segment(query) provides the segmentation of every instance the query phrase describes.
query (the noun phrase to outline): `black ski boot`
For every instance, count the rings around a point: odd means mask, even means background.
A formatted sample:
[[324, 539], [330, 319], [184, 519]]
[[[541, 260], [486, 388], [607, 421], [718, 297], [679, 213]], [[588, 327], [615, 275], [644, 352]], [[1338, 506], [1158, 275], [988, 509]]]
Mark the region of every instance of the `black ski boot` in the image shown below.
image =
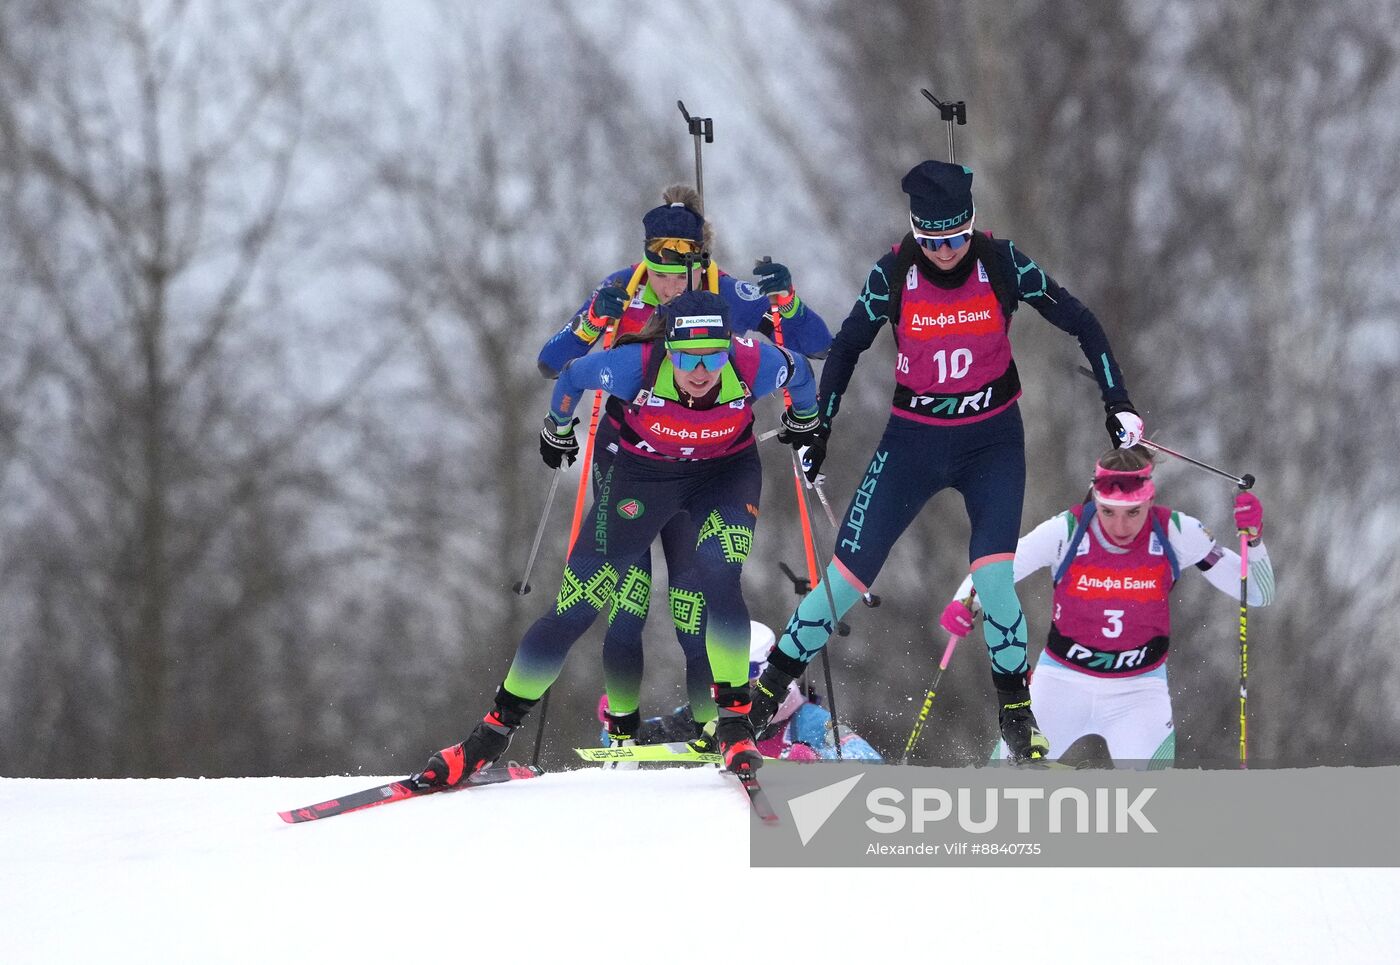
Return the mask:
[[455, 786], [478, 771], [495, 763], [508, 747], [511, 735], [537, 701], [516, 697], [501, 686], [497, 692], [494, 709], [488, 713], [465, 740], [435, 753], [421, 772], [409, 778], [409, 782], [419, 787], [442, 786]]
[[1049, 742], [1039, 730], [1031, 706], [1027, 674], [1005, 674], [992, 671], [999, 709], [998, 720], [1000, 733], [1007, 748], [1009, 762], [1018, 765], [1044, 760], [1049, 756]]
[[[640, 711], [635, 711], [629, 714], [618, 716], [605, 712], [604, 726], [607, 733], [610, 748], [634, 747], [638, 744], [637, 735], [641, 725]], [[637, 761], [608, 761], [603, 765], [604, 769], [634, 770], [639, 768]]]
[[713, 689], [719, 712], [715, 733], [719, 752], [722, 756], [726, 768], [740, 774], [751, 772], [762, 766], [763, 758], [755, 743], [755, 731], [748, 715], [752, 704], [749, 685], [729, 686], [716, 683]]
[[749, 716], [756, 734], [764, 731], [786, 697], [791, 683], [806, 671], [806, 664], [799, 660], [789, 657], [775, 647], [769, 654], [766, 665], [752, 688], [752, 707]]

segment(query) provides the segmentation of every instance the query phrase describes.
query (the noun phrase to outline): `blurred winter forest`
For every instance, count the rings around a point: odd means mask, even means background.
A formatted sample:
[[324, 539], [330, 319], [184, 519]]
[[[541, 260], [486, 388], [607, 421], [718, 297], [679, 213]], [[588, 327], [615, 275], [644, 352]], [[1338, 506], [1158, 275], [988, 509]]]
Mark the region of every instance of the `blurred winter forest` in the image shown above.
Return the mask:
[[[549, 486], [534, 437], [550, 393], [534, 355], [605, 274], [640, 257], [641, 217], [668, 183], [694, 180], [694, 146], [675, 103], [714, 119], [715, 141], [704, 147], [704, 191], [721, 265], [745, 278], [762, 254], [791, 266], [799, 293], [837, 329], [871, 264], [908, 226], [899, 177], [921, 158], [946, 156], [946, 129], [918, 89], [968, 104], [956, 151], [975, 171], [979, 225], [1016, 241], [1103, 320], [1151, 436], [1199, 459], [1257, 477], [1281, 598], [1249, 616], [1251, 753], [1274, 765], [1400, 761], [1396, 651], [1400, 321], [1400, 85], [1391, 1], [1279, 4], [1253, 0], [976, 4], [911, 0], [680, 5], [272, 0], [5, 0], [0, 15], [0, 775], [119, 776], [406, 773], [479, 720], [525, 627], [554, 598], [578, 469], [565, 477], [526, 598], [514, 595]], [[899, 750], [943, 648], [936, 618], [966, 568], [968, 527], [959, 497], [943, 493], [899, 543], [876, 587], [884, 606], [856, 609], [831, 651], [841, 714], [886, 752]], [[1013, 323], [1031, 465], [1023, 531], [1082, 496], [1093, 459], [1107, 444], [1101, 407], [1075, 343], [1024, 307]], [[1231, 762], [1237, 741], [1237, 604], [1188, 571], [1177, 591], [1171, 679], [1182, 763]], [[971, 764], [990, 749], [994, 726], [985, 651], [975, 636], [958, 649], [923, 740], [927, 762]], [[753, 617], [780, 626], [797, 598], [777, 565], [804, 560], [787, 457], [769, 449], [763, 520], [745, 578]], [[888, 413], [893, 341], [883, 336], [859, 367], [826, 463], [838, 513], [858, 480]], [[567, 747], [596, 740], [601, 623], [574, 649], [551, 705], [545, 764], [568, 764]], [[1161, 498], [1229, 536], [1230, 483], [1170, 460], [1159, 466]], [[680, 659], [659, 588], [649, 628], [645, 710], [664, 711], [682, 700]], [[1021, 584], [1036, 653], [1048, 627], [1048, 577]], [[534, 721], [512, 751], [528, 757]], [[823, 558], [833, 539], [815, 517]]]

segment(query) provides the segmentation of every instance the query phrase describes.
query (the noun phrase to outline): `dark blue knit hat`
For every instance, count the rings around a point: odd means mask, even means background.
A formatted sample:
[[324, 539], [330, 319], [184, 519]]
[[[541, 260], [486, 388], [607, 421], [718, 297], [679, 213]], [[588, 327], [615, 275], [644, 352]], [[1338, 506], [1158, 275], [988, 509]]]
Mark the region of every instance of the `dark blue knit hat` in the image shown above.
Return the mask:
[[643, 216], [645, 240], [661, 238], [679, 238], [688, 239], [698, 244], [703, 243], [703, 234], [704, 220], [701, 215], [678, 202], [653, 208]]
[[910, 208], [912, 221], [918, 230], [934, 233], [951, 231], [970, 223], [974, 212], [971, 188], [974, 173], [965, 166], [928, 159], [910, 170], [901, 183], [902, 190], [910, 196]]
[[720, 295], [701, 290], [686, 291], [656, 310], [666, 322], [666, 343], [669, 348], [720, 348], [728, 346], [732, 334], [727, 301]]

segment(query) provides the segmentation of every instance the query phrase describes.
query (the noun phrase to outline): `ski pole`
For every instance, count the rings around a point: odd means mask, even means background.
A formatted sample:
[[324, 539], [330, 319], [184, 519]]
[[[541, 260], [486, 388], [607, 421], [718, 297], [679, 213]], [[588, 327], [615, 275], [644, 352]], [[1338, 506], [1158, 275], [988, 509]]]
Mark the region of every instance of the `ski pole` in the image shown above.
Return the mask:
[[[918, 716], [906, 743], [900, 764], [907, 763], [916, 745], [928, 716], [942, 676], [949, 664], [957, 643], [962, 637], [951, 633], [933, 681], [928, 690]], [[963, 603], [970, 608], [976, 595], [974, 588]]]
[[[818, 575], [818, 579], [825, 593], [832, 619], [833, 628], [842, 636], [841, 629], [849, 631], [839, 619], [825, 564], [818, 558], [815, 542], [808, 517], [806, 501], [800, 482], [802, 475], [800, 458], [794, 449], [792, 455], [794, 471], [799, 481], [797, 487], [799, 506], [804, 522], [804, 533], [809, 553], [813, 558], [812, 566]], [[829, 647], [822, 646], [821, 657], [833, 738], [837, 760], [843, 759], [833, 681], [829, 658]]]
[[804, 542], [803, 546], [810, 584], [815, 585], [820, 579], [814, 548], [814, 542], [807, 504], [801, 481], [802, 473], [800, 461], [797, 453], [794, 449], [792, 453], [794, 465], [794, 486]]
[[[818, 475], [817, 479], [806, 482], [807, 487], [815, 490], [833, 532], [833, 540], [839, 530], [833, 511], [824, 490], [824, 475]], [[862, 594], [862, 600], [867, 607], [878, 607], [882, 599], [876, 594], [867, 591]], [[773, 429], [764, 432], [757, 437], [758, 441], [766, 441], [777, 436], [783, 430], [779, 429]], [[840, 635], [845, 636], [848, 631], [843, 622]], [[793, 578], [789, 573], [789, 579]]]
[[1241, 769], [1247, 769], [1247, 675], [1248, 671], [1247, 638], [1248, 547], [1248, 534], [1240, 530], [1240, 547], [1241, 569], [1239, 630], [1240, 656], [1239, 705], [1239, 757]]
[[696, 176], [696, 186], [700, 201], [701, 209], [700, 214], [704, 215], [704, 200], [701, 156], [702, 148], [702, 136], [704, 143], [713, 143], [714, 139], [713, 126], [713, 119], [704, 117], [692, 117], [685, 107], [682, 101], [678, 100], [677, 105], [686, 122], [689, 133], [694, 137]]
[[823, 508], [824, 512], [833, 531], [836, 531], [838, 527], [833, 511], [825, 495], [823, 482], [825, 477], [819, 474], [816, 480], [812, 480], [809, 484], [817, 493], [819, 501]]
[[[702, 143], [714, 143], [713, 118], [703, 117], [693, 117], [686, 109], [682, 101], [678, 100], [677, 105], [687, 125], [688, 132], [694, 137], [696, 178], [696, 190], [700, 209], [698, 213], [704, 216], [703, 170], [702, 165]], [[719, 289], [718, 273], [708, 250], [702, 248], [699, 259], [702, 275], [710, 292], [718, 293]], [[691, 256], [686, 256], [687, 275], [687, 291], [694, 291], [694, 283]]]
[[[804, 541], [804, 553], [807, 565], [810, 585], [817, 585], [819, 579], [809, 514], [803, 488], [804, 478], [796, 451], [794, 449], [794, 486]], [[774, 341], [781, 349], [784, 345], [780, 311], [775, 304], [770, 304], [769, 320], [773, 330]], [[792, 401], [790, 393], [785, 386], [782, 393], [785, 406], [791, 409]], [[772, 262], [770, 256], [764, 256], [760, 263]], [[838, 624], [833, 606], [833, 628]]]
[[[594, 393], [592, 409], [586, 441], [580, 466], [581, 470], [569, 535], [568, 552], [572, 552], [579, 533], [586, 500], [597, 428], [600, 420], [603, 393], [599, 391]], [[634, 270], [626, 289], [630, 301], [636, 294], [645, 271], [645, 262], [640, 262]], [[603, 351], [609, 350], [615, 336], [617, 325], [615, 321], [610, 323], [603, 337]]]
[[[832, 741], [836, 748], [836, 759], [841, 762], [841, 731], [836, 715], [836, 686], [832, 682], [832, 659], [829, 654], [829, 647], [822, 647], [822, 674], [826, 684], [826, 709], [832, 713]], [[829, 580], [825, 564], [820, 563], [820, 556], [818, 559], [821, 588], [826, 591], [826, 604], [832, 612], [832, 627], [840, 627], [840, 620], [836, 614], [836, 598], [832, 597], [832, 581]], [[798, 458], [797, 450], [792, 450], [792, 469], [801, 475], [802, 465]], [[816, 541], [812, 537], [812, 528], [810, 524], [806, 529], [806, 538], [812, 547], [812, 552], [816, 554]], [[806, 512], [806, 504], [804, 500], [802, 511]], [[797, 491], [801, 494], [801, 485]]]
[[[545, 509], [535, 535], [534, 541], [524, 577], [516, 586], [516, 592], [522, 596], [530, 592], [528, 580], [536, 555], [551, 505], [560, 480], [564, 472], [564, 464], [555, 471]], [[531, 762], [532, 766], [538, 766], [541, 755], [550, 694], [551, 690], [546, 690], [540, 705], [537, 729]], [[590, 433], [589, 446], [591, 451], [592, 437]], [[588, 473], [584, 471], [583, 478], [587, 477]], [[573, 542], [571, 537], [570, 550]]]
[[[792, 583], [794, 591], [799, 598], [805, 597], [812, 589], [812, 585], [808, 579], [797, 575], [785, 562], [779, 561], [779, 568]], [[834, 704], [834, 693], [830, 673], [829, 660], [826, 656], [826, 648], [822, 648], [823, 666], [828, 696], [828, 702]], [[837, 634], [841, 636], [849, 636], [849, 626], [843, 621], [838, 621], [836, 627]], [[833, 733], [834, 737], [840, 736], [833, 726]]]
[[[825, 566], [818, 556], [802, 482], [803, 476], [800, 459], [796, 450], [791, 450], [795, 489], [804, 538], [804, 549], [807, 556], [810, 581], [819, 583], [824, 590], [832, 618], [832, 625], [838, 636], [849, 635], [849, 627], [840, 620], [837, 611]], [[833, 681], [830, 665], [828, 647], [822, 646], [821, 657], [833, 738], [837, 759], [843, 759]], [[775, 324], [775, 336], [780, 346], [781, 342], [780, 326]], [[777, 312], [775, 308], [774, 314], [776, 322]]]
[[[1248, 664], [1247, 642], [1248, 588], [1248, 534], [1240, 530], [1241, 583], [1240, 587], [1239, 626], [1240, 667], [1239, 680], [1239, 767], [1247, 770], [1247, 686]], [[1145, 439], [1140, 443], [1153, 451], [1164, 453], [1230, 480], [1242, 491], [1247, 491], [1255, 484], [1255, 478], [1247, 473], [1238, 477], [1230, 473]]]
[[933, 104], [939, 111], [941, 120], [947, 123], [948, 149], [948, 158], [950, 163], [956, 163], [954, 140], [954, 123], [961, 125], [967, 125], [965, 102], [959, 101], [952, 103], [945, 103], [939, 100], [926, 89], [921, 89], [921, 94]]
[[[803, 531], [809, 563], [809, 571], [815, 574], [815, 582], [820, 584], [825, 591], [833, 621], [833, 628], [838, 629], [838, 635], [845, 636], [850, 631], [839, 620], [825, 569], [817, 553], [815, 539], [812, 532], [805, 496], [799, 484], [797, 488], [799, 510], [804, 519]], [[792, 456], [795, 473], [800, 476], [802, 472], [800, 458], [794, 449]]]
[[[1234, 483], [1242, 490], [1250, 490], [1256, 482], [1254, 475], [1248, 473], [1238, 476], [1224, 470], [1203, 462], [1147, 439], [1143, 437], [1138, 444], [1155, 452], [1159, 452], [1174, 457], [1199, 468], [1227, 479]], [[1084, 366], [1080, 365], [1077, 370], [1089, 379], [1096, 381], [1093, 371]]]
[[942, 676], [949, 664], [955, 648], [961, 637], [950, 634], [934, 679], [927, 692], [915, 723], [906, 742], [899, 764], [907, 764], [914, 750], [930, 712]]
[[553, 477], [543, 511], [535, 533], [531, 549], [522, 579], [514, 585], [513, 590], [519, 596], [527, 595], [531, 590], [529, 580], [535, 562], [542, 537], [559, 484], [565, 468], [563, 462], [553, 473]]
[[1202, 469], [1223, 477], [1235, 483], [1242, 491], [1251, 489], [1255, 482], [1255, 477], [1247, 473], [1242, 476], [1238, 476], [1200, 461], [1144, 438], [1140, 440], [1140, 444], [1151, 450], [1169, 455]]
[[[824, 491], [824, 476], [820, 474], [813, 480], [809, 484], [816, 492], [832, 530], [834, 542], [837, 538], [840, 531], [830, 504]], [[862, 600], [865, 605], [872, 608], [880, 606], [881, 598], [867, 590], [862, 593]]]
[[[529, 578], [533, 568], [542, 537], [559, 484], [564, 472], [565, 466], [561, 463], [560, 467], [554, 471], [553, 478], [542, 515], [535, 534], [532, 546], [523, 577], [514, 587], [514, 591], [521, 597], [530, 592]], [[532, 760], [532, 765], [538, 766], [542, 748], [545, 719], [547, 715], [549, 691], [546, 691], [540, 707], [540, 714]]]
[[[575, 546], [580, 530], [586, 500], [597, 431], [601, 413], [603, 393], [597, 390], [594, 395], [586, 441], [580, 466], [580, 475], [576, 493], [575, 505], [571, 521], [566, 560]], [[541, 753], [550, 694], [547, 689], [540, 705], [539, 720], [531, 765], [538, 765]], [[629, 301], [635, 296], [645, 271], [645, 262], [640, 262], [635, 268], [626, 288]], [[603, 350], [607, 351], [611, 346], [617, 327], [617, 319], [608, 325], [603, 337]], [[536, 533], [536, 549], [541, 535]], [[533, 550], [530, 558], [533, 563], [534, 554]]]
[[[800, 457], [795, 449], [791, 452], [796, 497], [802, 528], [810, 582], [820, 584], [825, 592], [832, 619], [832, 629], [840, 636], [850, 631], [840, 620], [825, 569], [818, 557], [803, 486], [804, 478]], [[833, 737], [837, 759], [843, 758], [828, 650], [824, 645], [821, 652], [822, 663]], [[776, 304], [770, 304], [770, 317], [775, 343], [781, 348], [784, 344], [781, 313]], [[784, 387], [783, 396], [786, 407], [791, 408], [792, 401], [789, 391]], [[766, 256], [762, 260], [767, 263], [772, 259]]]

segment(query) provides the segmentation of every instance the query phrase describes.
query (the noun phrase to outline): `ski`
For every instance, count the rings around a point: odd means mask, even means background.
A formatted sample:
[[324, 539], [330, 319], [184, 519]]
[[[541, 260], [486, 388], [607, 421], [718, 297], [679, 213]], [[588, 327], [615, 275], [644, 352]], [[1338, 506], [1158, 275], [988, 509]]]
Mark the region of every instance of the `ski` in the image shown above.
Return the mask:
[[741, 773], [727, 772], [734, 775], [745, 792], [754, 813], [764, 824], [772, 825], [779, 823], [779, 816], [758, 780], [755, 772], [747, 770]]
[[537, 767], [512, 763], [506, 765], [486, 768], [473, 774], [465, 781], [454, 786], [416, 788], [405, 779], [354, 792], [344, 796], [304, 807], [278, 812], [282, 820], [290, 824], [301, 823], [361, 810], [387, 803], [448, 791], [462, 790], [539, 776], [543, 771]]
[[721, 754], [700, 752], [685, 742], [672, 742], [668, 743], [612, 747], [575, 748], [575, 753], [585, 761], [594, 762], [625, 761], [659, 763], [694, 763], [715, 764], [722, 763]]
[[[657, 744], [601, 748], [574, 748], [575, 752], [585, 761], [596, 762], [626, 761], [660, 763], [691, 763], [722, 764], [723, 758], [719, 753], [703, 753], [683, 741]], [[737, 773], [726, 771], [735, 777], [746, 794], [754, 813], [766, 824], [778, 824], [779, 816], [760, 784], [754, 772]]]

